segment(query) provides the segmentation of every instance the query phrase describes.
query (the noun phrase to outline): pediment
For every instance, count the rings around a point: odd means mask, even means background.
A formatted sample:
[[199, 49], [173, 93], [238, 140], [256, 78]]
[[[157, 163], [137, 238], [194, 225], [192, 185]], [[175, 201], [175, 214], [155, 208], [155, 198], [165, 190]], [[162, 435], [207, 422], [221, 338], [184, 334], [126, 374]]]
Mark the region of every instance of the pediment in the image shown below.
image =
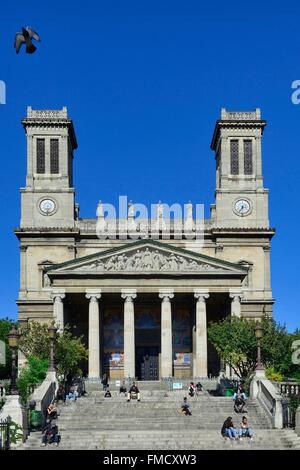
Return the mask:
[[248, 270], [238, 265], [214, 258], [192, 252], [184, 249], [171, 246], [161, 242], [150, 240], [144, 241], [134, 242], [118, 248], [114, 248], [91, 255], [46, 268], [47, 274], [69, 274], [75, 275], [86, 274], [93, 275], [97, 274], [108, 275], [133, 274], [144, 274], [148, 275], [155, 274], [199, 274], [203, 273], [208, 274], [233, 274], [246, 276]]

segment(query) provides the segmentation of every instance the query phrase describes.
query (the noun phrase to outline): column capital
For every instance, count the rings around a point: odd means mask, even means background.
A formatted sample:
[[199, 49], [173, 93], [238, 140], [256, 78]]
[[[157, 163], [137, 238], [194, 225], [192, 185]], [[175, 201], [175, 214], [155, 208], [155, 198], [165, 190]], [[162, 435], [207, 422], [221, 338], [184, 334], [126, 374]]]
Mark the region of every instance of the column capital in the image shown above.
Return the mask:
[[122, 289], [121, 293], [121, 297], [126, 301], [133, 301], [137, 296], [136, 290], [130, 290]]
[[98, 292], [87, 292], [85, 295], [85, 297], [91, 301], [98, 301], [101, 297], [101, 291], [96, 291]]
[[231, 292], [230, 291], [229, 296], [232, 300], [233, 301], [238, 302], [236, 301], [241, 302], [242, 298], [243, 298], [243, 294], [240, 292]]
[[197, 302], [206, 302], [206, 301], [209, 297], [210, 296], [208, 292], [206, 291], [195, 290], [194, 292], [194, 296], [197, 300]]
[[62, 301], [65, 297], [65, 292], [61, 291], [58, 292], [52, 291], [50, 295], [54, 302], [57, 301]]
[[174, 291], [172, 290], [160, 290], [159, 293], [159, 298], [160, 298], [164, 301], [170, 301], [173, 297], [174, 299]]

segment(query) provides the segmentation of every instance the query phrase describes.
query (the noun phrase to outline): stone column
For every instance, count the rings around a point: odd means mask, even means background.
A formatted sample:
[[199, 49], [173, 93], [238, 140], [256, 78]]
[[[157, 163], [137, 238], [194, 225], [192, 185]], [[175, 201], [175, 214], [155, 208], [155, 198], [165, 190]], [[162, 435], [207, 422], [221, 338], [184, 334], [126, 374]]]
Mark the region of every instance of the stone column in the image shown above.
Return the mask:
[[27, 253], [26, 255], [27, 250], [27, 246], [25, 245], [21, 245], [20, 248], [20, 296], [22, 292], [22, 296], [26, 297], [27, 281], [26, 275], [27, 271], [26, 261]]
[[101, 297], [101, 293], [87, 293], [85, 298], [89, 299], [89, 309], [88, 342], [89, 359], [88, 362], [88, 373], [89, 379], [100, 379], [100, 333], [99, 310], [99, 305], [98, 301]]
[[63, 331], [64, 327], [64, 310], [63, 299], [65, 298], [65, 294], [61, 292], [52, 292], [51, 296], [53, 300], [53, 317], [55, 324], [57, 327], [59, 331]]
[[134, 306], [134, 300], [137, 296], [135, 291], [131, 291], [123, 290], [121, 296], [124, 300], [124, 377], [128, 377], [135, 378], [135, 329]]
[[264, 252], [264, 290], [266, 291], [270, 291], [271, 289], [271, 284], [270, 265], [270, 246], [266, 246], [263, 248]]
[[206, 304], [206, 300], [210, 295], [207, 293], [196, 292], [195, 291], [194, 295], [197, 300], [196, 309], [196, 324], [195, 341], [195, 345], [193, 365], [193, 377], [207, 377], [207, 325]]
[[237, 294], [238, 293], [231, 293], [230, 296], [231, 300], [232, 298], [231, 307], [231, 316], [234, 316], [240, 318], [241, 316], [241, 300], [242, 296], [241, 293]]
[[175, 295], [170, 291], [168, 292], [160, 292], [158, 296], [162, 299], [161, 308], [161, 378], [167, 378], [173, 375], [172, 373], [173, 369], [172, 364], [172, 321], [171, 300]]

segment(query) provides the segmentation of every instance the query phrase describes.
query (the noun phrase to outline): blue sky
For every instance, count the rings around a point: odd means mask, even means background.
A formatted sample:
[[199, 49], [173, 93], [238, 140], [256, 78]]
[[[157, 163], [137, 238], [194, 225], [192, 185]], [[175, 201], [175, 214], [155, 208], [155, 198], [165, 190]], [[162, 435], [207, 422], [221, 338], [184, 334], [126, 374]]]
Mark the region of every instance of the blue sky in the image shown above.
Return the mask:
[[[268, 122], [263, 144], [263, 168], [266, 187], [270, 188], [270, 221], [278, 232], [271, 245], [272, 283], [276, 303], [274, 311], [276, 318], [292, 329], [300, 326], [298, 300], [299, 286], [299, 171], [300, 141], [299, 137], [300, 107], [291, 103], [291, 83], [300, 77], [300, 38], [299, 31], [300, 3], [295, 1], [275, 3], [257, 1], [245, 2], [216, 0], [212, 2], [166, 0], [138, 1], [50, 1], [16, 0], [1, 6], [0, 29], [0, 78], [7, 84], [7, 105], [0, 105], [1, 159], [0, 187], [1, 195], [1, 215], [0, 316], [15, 316], [19, 277], [19, 249], [13, 230], [19, 223], [19, 188], [25, 184], [25, 137], [19, 120], [25, 115], [27, 104], [37, 108], [58, 108], [66, 105], [74, 121], [79, 145], [75, 160], [75, 186], [83, 217], [94, 217], [97, 200], [116, 203], [119, 195], [126, 194], [130, 199], [148, 204], [161, 200], [168, 203], [191, 201], [205, 204], [208, 213], [209, 204], [213, 202], [215, 178], [214, 158], [209, 146], [215, 122], [222, 106], [232, 110], [251, 110], [261, 106], [263, 116]], [[31, 25], [40, 33], [42, 41], [34, 55], [16, 54], [13, 48], [14, 34], [23, 25]]]

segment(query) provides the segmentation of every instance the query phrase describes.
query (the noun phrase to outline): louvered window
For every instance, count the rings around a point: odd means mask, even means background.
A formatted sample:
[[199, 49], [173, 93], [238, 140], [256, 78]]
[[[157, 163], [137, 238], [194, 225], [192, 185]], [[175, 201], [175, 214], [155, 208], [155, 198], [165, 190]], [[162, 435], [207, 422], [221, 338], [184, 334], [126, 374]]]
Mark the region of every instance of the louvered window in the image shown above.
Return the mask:
[[41, 174], [45, 173], [45, 139], [37, 139], [36, 144], [36, 169], [37, 173]]
[[239, 173], [239, 144], [238, 140], [232, 140], [230, 143], [230, 147], [231, 165], [231, 174], [234, 175], [238, 175]]
[[251, 175], [253, 172], [253, 164], [252, 145], [252, 141], [250, 140], [245, 140], [244, 143], [244, 174], [247, 175]]
[[50, 170], [51, 174], [58, 174], [59, 172], [59, 143], [58, 139], [50, 139]]

